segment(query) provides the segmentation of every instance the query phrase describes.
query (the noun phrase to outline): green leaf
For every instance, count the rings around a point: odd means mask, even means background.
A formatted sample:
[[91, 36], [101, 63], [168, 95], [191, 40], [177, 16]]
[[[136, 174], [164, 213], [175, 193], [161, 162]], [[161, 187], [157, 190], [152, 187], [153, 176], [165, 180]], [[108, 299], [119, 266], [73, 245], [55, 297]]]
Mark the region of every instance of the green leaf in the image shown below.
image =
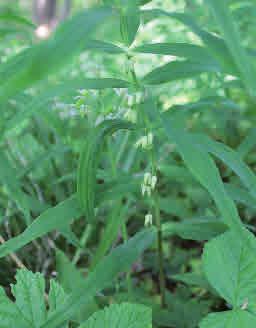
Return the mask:
[[17, 173], [16, 171], [5, 154], [0, 152], [0, 181], [6, 188], [7, 193], [10, 198], [11, 199], [16, 202], [17, 205], [24, 215], [26, 220], [26, 223], [29, 224], [30, 222], [30, 210], [28, 201], [26, 196], [27, 196], [22, 190], [20, 181], [15, 177], [17, 177]]
[[124, 45], [130, 46], [133, 42], [135, 38], [140, 25], [140, 13], [136, 5], [137, 4], [131, 5], [121, 11], [120, 16], [120, 30], [123, 42], [126, 44]]
[[[103, 258], [117, 237], [120, 227], [123, 222], [125, 222], [125, 208], [122, 203], [122, 205], [120, 205], [116, 204], [115, 208], [112, 211], [109, 218], [107, 220], [107, 224], [103, 235], [95, 253], [93, 257], [91, 265], [91, 269], [93, 269], [98, 262]], [[124, 207], [123, 209], [121, 208]]]
[[162, 229], [164, 236], [167, 237], [174, 235], [178, 235], [180, 238], [201, 241], [208, 240], [226, 231], [227, 227], [223, 222], [218, 219], [212, 218], [200, 218], [198, 219], [189, 219], [179, 222], [175, 222], [167, 223], [163, 224]]
[[254, 147], [255, 147], [256, 143], [256, 129], [254, 128], [252, 129], [251, 129], [247, 136], [245, 138], [241, 143], [237, 149], [237, 151], [239, 155], [241, 158], [245, 158]]
[[[17, 283], [11, 286], [12, 293], [15, 299], [15, 303], [11, 302], [7, 297], [2, 289], [0, 289], [0, 308], [1, 328], [13, 328], [18, 326], [22, 328], [40, 328], [45, 323], [48, 314], [46, 309], [45, 298], [45, 281], [43, 275], [39, 273], [33, 273], [27, 269], [23, 269], [18, 271], [15, 277]], [[49, 313], [56, 310], [66, 300], [66, 295], [60, 286], [52, 280], [50, 281], [49, 302]]]
[[152, 85], [159, 84], [182, 79], [193, 78], [201, 74], [206, 72], [211, 73], [215, 73], [219, 72], [219, 66], [213, 63], [198, 62], [190, 60], [184, 60], [182, 61], [173, 61], [155, 69], [151, 72], [144, 76], [143, 81], [146, 84]]
[[67, 295], [62, 287], [54, 280], [50, 280], [50, 289], [48, 297], [49, 309], [48, 315], [56, 310], [58, 310], [59, 306], [65, 302], [67, 298]]
[[206, 47], [196, 45], [187, 43], [163, 43], [145, 44], [141, 46], [137, 47], [133, 49], [134, 52], [165, 55], [170, 55], [188, 59], [195, 62], [216, 63], [214, 59], [210, 54]]
[[203, 289], [210, 290], [211, 288], [211, 287], [203, 274], [195, 273], [191, 272], [187, 273], [174, 275], [171, 276], [171, 278], [177, 281], [182, 282], [188, 285], [193, 286], [199, 287]]
[[256, 96], [255, 90], [256, 82], [255, 73], [256, 73], [248, 55], [242, 46], [242, 40], [240, 37], [238, 28], [231, 14], [228, 6], [228, 2], [223, 1], [219, 0], [205, 0], [205, 1], [211, 9], [214, 16], [220, 28], [224, 38], [226, 44], [240, 72], [242, 79], [247, 90], [250, 95], [254, 97]]
[[230, 197], [237, 202], [242, 204], [250, 208], [255, 210], [256, 208], [255, 197], [252, 196], [248, 191], [243, 188], [238, 187], [232, 184], [227, 184], [226, 182], [225, 186], [225, 190], [226, 189]]
[[71, 294], [66, 302], [59, 310], [55, 311], [41, 328], [55, 328], [78, 313], [82, 307], [86, 304], [100, 291], [109, 286], [119, 273], [126, 271], [143, 252], [147, 248], [152, 244], [155, 239], [156, 235], [155, 229], [148, 229], [150, 230], [145, 230], [137, 234], [127, 242], [116, 248], [95, 267], [94, 271], [90, 273], [84, 283]]
[[156, 9], [151, 10], [146, 10], [142, 11], [142, 14], [150, 19], [163, 16], [168, 17], [172, 19], [178, 20], [178, 21], [186, 26], [196, 34], [203, 42], [209, 51], [222, 67], [223, 71], [233, 75], [237, 75], [239, 74], [235, 63], [223, 39], [201, 28], [196, 22], [192, 16], [185, 13], [169, 12], [162, 10]]
[[240, 310], [233, 310], [235, 311], [230, 311], [219, 313], [215, 313], [208, 316], [200, 323], [199, 327], [202, 328], [250, 328], [255, 327], [256, 323], [256, 317], [250, 313], [246, 311]]
[[204, 150], [216, 156], [220, 159], [227, 165], [237, 174], [253, 196], [256, 197], [256, 176], [250, 168], [245, 164], [241, 158], [238, 153], [229, 147], [219, 142], [217, 142], [204, 135], [205, 136], [199, 135], [191, 135], [195, 143]]
[[77, 188], [79, 201], [82, 207], [85, 211], [86, 216], [88, 221], [92, 222], [94, 218], [95, 197], [96, 181], [96, 174], [101, 152], [102, 146], [104, 141], [106, 137], [121, 129], [132, 129], [133, 125], [128, 122], [119, 120], [106, 120], [96, 127], [90, 131], [86, 141], [81, 152], [79, 162], [77, 181]]
[[17, 327], [17, 322], [19, 322], [19, 327], [22, 328], [27, 328], [28, 326], [28, 322], [21, 316], [18, 308], [6, 295], [3, 289], [3, 288], [0, 287], [0, 313], [1, 327], [4, 328], [13, 328]]
[[0, 258], [5, 256], [15, 251], [24, 246], [35, 239], [40, 237], [47, 233], [57, 229], [57, 230], [67, 226], [75, 219], [79, 218], [82, 213], [77, 200], [76, 195], [74, 195], [62, 202], [56, 206], [47, 210], [40, 215], [31, 225], [27, 227], [25, 231], [19, 235], [7, 241], [2, 245], [0, 247]]
[[45, 286], [45, 282], [43, 276], [39, 273], [34, 274], [30, 271], [26, 270], [19, 270], [16, 275], [16, 284], [12, 286], [12, 293], [16, 300], [16, 304], [22, 314], [26, 320], [31, 323], [32, 327], [40, 327], [45, 321], [47, 316], [46, 313], [46, 308], [44, 298]]
[[86, 322], [79, 327], [81, 328], [101, 328], [105, 327], [118, 328], [152, 328], [152, 311], [151, 309], [139, 304], [134, 304], [125, 303], [121, 304], [114, 304], [108, 307], [103, 310], [97, 312]]
[[0, 69], [0, 76], [4, 82], [1, 86], [0, 95], [0, 101], [2, 102], [39, 81], [45, 78], [50, 74], [57, 71], [83, 49], [87, 39], [90, 35], [98, 26], [101, 23], [113, 13], [109, 8], [98, 8], [83, 11], [79, 13], [62, 25], [50, 39], [39, 44], [26, 49], [2, 65]]
[[22, 122], [26, 119], [30, 118], [35, 112], [39, 113], [38, 112], [46, 107], [55, 97], [65, 96], [74, 94], [77, 90], [82, 89], [92, 89], [99, 90], [109, 88], [129, 88], [129, 83], [123, 80], [111, 78], [87, 78], [85, 79], [70, 79], [62, 83], [49, 87], [42, 91], [35, 97], [31, 101], [23, 103], [19, 103], [19, 110], [6, 124], [4, 128], [4, 132], [2, 137], [6, 137], [13, 130]]
[[229, 231], [207, 243], [204, 250], [203, 261], [204, 271], [209, 282], [218, 293], [230, 304], [236, 309], [241, 307], [247, 303], [249, 308], [255, 303], [256, 295], [256, 267], [255, 254], [249, 246], [251, 244], [256, 244], [256, 238], [248, 231], [239, 239], [233, 231]]
[[237, 211], [236, 207], [234, 203], [227, 193], [222, 182], [219, 172], [213, 160], [206, 150], [200, 148], [194, 141], [190, 134], [182, 130], [175, 128], [170, 120], [166, 119], [162, 115], [162, 122], [166, 135], [170, 140], [171, 143], [175, 143], [178, 151], [182, 157], [186, 165], [195, 177], [209, 192], [219, 209], [225, 223], [229, 226], [235, 228], [238, 233], [242, 229], [242, 224]]
[[[61, 250], [56, 250], [56, 265], [58, 274], [57, 278], [61, 285], [64, 289], [66, 293], [70, 294], [76, 291], [79, 287], [85, 283], [85, 278], [79, 270], [69, 260], [65, 254]], [[96, 302], [92, 298], [92, 300], [83, 306], [75, 317], [77, 322], [82, 322], [89, 318], [89, 316], [98, 310], [98, 306]]]
[[85, 50], [89, 50], [107, 53], [112, 54], [125, 54], [125, 52], [123, 49], [116, 45], [111, 43], [99, 40], [88, 40], [86, 43]]

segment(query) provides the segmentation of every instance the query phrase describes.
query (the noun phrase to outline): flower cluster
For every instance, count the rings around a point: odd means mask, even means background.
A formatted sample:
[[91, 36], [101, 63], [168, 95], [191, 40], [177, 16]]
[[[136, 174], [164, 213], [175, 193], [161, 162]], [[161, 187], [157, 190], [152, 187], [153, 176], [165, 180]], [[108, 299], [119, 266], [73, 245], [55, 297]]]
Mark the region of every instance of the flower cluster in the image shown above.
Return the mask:
[[140, 104], [143, 100], [143, 93], [141, 92], [136, 92], [135, 94], [131, 95], [132, 94], [127, 94], [126, 97], [126, 103], [128, 108], [127, 109], [124, 115], [124, 118], [133, 123], [137, 123], [137, 113], [136, 106]]
[[153, 223], [153, 217], [151, 213], [149, 213], [145, 215], [145, 220], [144, 225], [147, 227], [152, 225]]
[[141, 188], [143, 197], [146, 193], [149, 196], [151, 196], [152, 192], [155, 188], [157, 183], [157, 177], [148, 172], [147, 171], [144, 175], [144, 179]]
[[137, 148], [140, 147], [143, 149], [151, 149], [151, 148], [153, 144], [153, 135], [151, 132], [146, 135], [139, 138], [139, 139], [135, 144], [135, 145]]

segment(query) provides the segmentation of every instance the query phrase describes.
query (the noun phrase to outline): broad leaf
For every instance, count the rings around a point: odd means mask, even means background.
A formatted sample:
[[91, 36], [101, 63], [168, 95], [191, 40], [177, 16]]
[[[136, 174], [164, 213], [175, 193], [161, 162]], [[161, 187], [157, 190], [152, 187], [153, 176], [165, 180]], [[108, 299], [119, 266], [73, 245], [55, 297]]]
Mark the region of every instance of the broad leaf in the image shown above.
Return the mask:
[[252, 314], [242, 310], [235, 310], [233, 311], [223, 312], [221, 313], [211, 314], [207, 317], [201, 322], [199, 327], [202, 328], [250, 328], [255, 327], [256, 323], [256, 316], [252, 315]]
[[[44, 324], [47, 319], [47, 311], [45, 299], [45, 281], [43, 275], [39, 273], [33, 273], [25, 269], [17, 271], [16, 278], [16, 284], [12, 285], [12, 293], [15, 299], [15, 303], [11, 302], [4, 293], [2, 289], [0, 289], [0, 309], [1, 327], [6, 328], [12, 328], [17, 327], [17, 323], [21, 328], [39, 328]], [[49, 313], [55, 310], [64, 303], [66, 296], [61, 287], [56, 282], [52, 281], [50, 282], [49, 301]]]
[[127, 242], [116, 248], [95, 267], [94, 271], [90, 273], [83, 284], [76, 288], [69, 297], [63, 306], [53, 313], [47, 321], [41, 328], [53, 328], [57, 327], [78, 313], [82, 307], [90, 301], [100, 291], [111, 284], [118, 274], [127, 270], [128, 270], [133, 263], [143, 252], [147, 248], [152, 244], [156, 236], [154, 228], [149, 230], [145, 230], [137, 234]]
[[[256, 264], [255, 255], [251, 248], [247, 245], [252, 244], [256, 244], [256, 238], [248, 231], [239, 239], [235, 233], [231, 231], [229, 231], [207, 243], [204, 250], [203, 261], [204, 271], [208, 280], [215, 290], [230, 304], [235, 308], [238, 308], [247, 303], [249, 307], [255, 304], [256, 294]], [[247, 241], [245, 238], [246, 235]]]
[[105, 328], [109, 327], [114, 328], [152, 328], [152, 310], [142, 305], [136, 304], [122, 303], [124, 304], [114, 304], [109, 307], [97, 312], [86, 322], [79, 327], [81, 328]]

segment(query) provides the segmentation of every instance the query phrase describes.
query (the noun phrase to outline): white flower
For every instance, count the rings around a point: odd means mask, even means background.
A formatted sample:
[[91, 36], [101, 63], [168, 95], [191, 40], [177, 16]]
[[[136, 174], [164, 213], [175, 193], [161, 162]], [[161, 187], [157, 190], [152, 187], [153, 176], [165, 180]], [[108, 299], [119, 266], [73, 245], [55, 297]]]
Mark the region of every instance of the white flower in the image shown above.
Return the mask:
[[242, 305], [241, 308], [242, 310], [246, 310], [248, 308], [249, 302], [247, 298]]
[[143, 136], [140, 138], [139, 139], [135, 144], [135, 146], [136, 148], [141, 147], [143, 149], [150, 149], [152, 147], [153, 141], [153, 135], [150, 131], [150, 133], [148, 133], [148, 135]]
[[157, 177], [156, 176], [152, 176], [151, 179], [151, 186], [152, 190], [154, 190], [157, 182]]
[[148, 213], [149, 214], [145, 215], [145, 220], [144, 224], [147, 228], [147, 226], [151, 226], [153, 223], [153, 218], [152, 214]]
[[156, 176], [152, 176], [152, 174], [148, 172], [147, 171], [144, 175], [144, 177], [143, 182], [141, 186], [142, 194], [144, 196], [146, 194], [150, 197], [152, 193], [153, 190], [155, 189], [157, 181], [157, 177]]

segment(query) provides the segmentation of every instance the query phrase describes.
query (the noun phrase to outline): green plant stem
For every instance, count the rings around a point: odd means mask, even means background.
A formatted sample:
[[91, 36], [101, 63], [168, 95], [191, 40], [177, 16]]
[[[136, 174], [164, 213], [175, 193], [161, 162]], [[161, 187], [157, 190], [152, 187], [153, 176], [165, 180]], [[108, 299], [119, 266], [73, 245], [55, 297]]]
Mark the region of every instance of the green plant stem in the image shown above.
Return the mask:
[[[132, 286], [131, 271], [128, 271], [126, 274], [126, 281], [129, 298], [129, 301], [132, 301], [133, 299]], [[128, 234], [127, 230], [126, 223], [127, 222], [123, 221], [122, 226], [122, 235], [125, 242], [129, 241], [128, 240]]]
[[158, 200], [158, 196], [155, 192], [154, 199], [154, 213], [156, 222], [157, 232], [157, 244], [158, 256], [159, 276], [160, 293], [161, 297], [161, 306], [163, 309], [166, 305], [165, 294], [165, 281], [164, 266], [163, 245], [163, 238], [162, 231], [161, 218], [159, 205]]
[[[80, 243], [84, 249], [87, 243], [93, 228], [91, 224], [88, 224], [86, 227], [80, 240]], [[78, 249], [77, 249], [72, 261], [72, 262], [75, 266], [79, 260], [79, 259], [81, 255], [82, 249], [80, 248]]]
[[[112, 172], [114, 177], [117, 177], [117, 170], [116, 168], [118, 160], [115, 160], [111, 145], [112, 144], [108, 143], [108, 147], [110, 160], [111, 164]], [[132, 287], [131, 272], [130, 270], [126, 272], [126, 281], [127, 289], [130, 301], [132, 301], [133, 298], [132, 293]], [[121, 227], [123, 240], [126, 242], [128, 241], [128, 233], [125, 220], [123, 220], [122, 225]], [[128, 141], [128, 139], [125, 135], [124, 139], [124, 143], [123, 146], [119, 152], [117, 158], [121, 157], [120, 156], [120, 152], [123, 151], [124, 148]], [[129, 207], [129, 204], [126, 206]]]

